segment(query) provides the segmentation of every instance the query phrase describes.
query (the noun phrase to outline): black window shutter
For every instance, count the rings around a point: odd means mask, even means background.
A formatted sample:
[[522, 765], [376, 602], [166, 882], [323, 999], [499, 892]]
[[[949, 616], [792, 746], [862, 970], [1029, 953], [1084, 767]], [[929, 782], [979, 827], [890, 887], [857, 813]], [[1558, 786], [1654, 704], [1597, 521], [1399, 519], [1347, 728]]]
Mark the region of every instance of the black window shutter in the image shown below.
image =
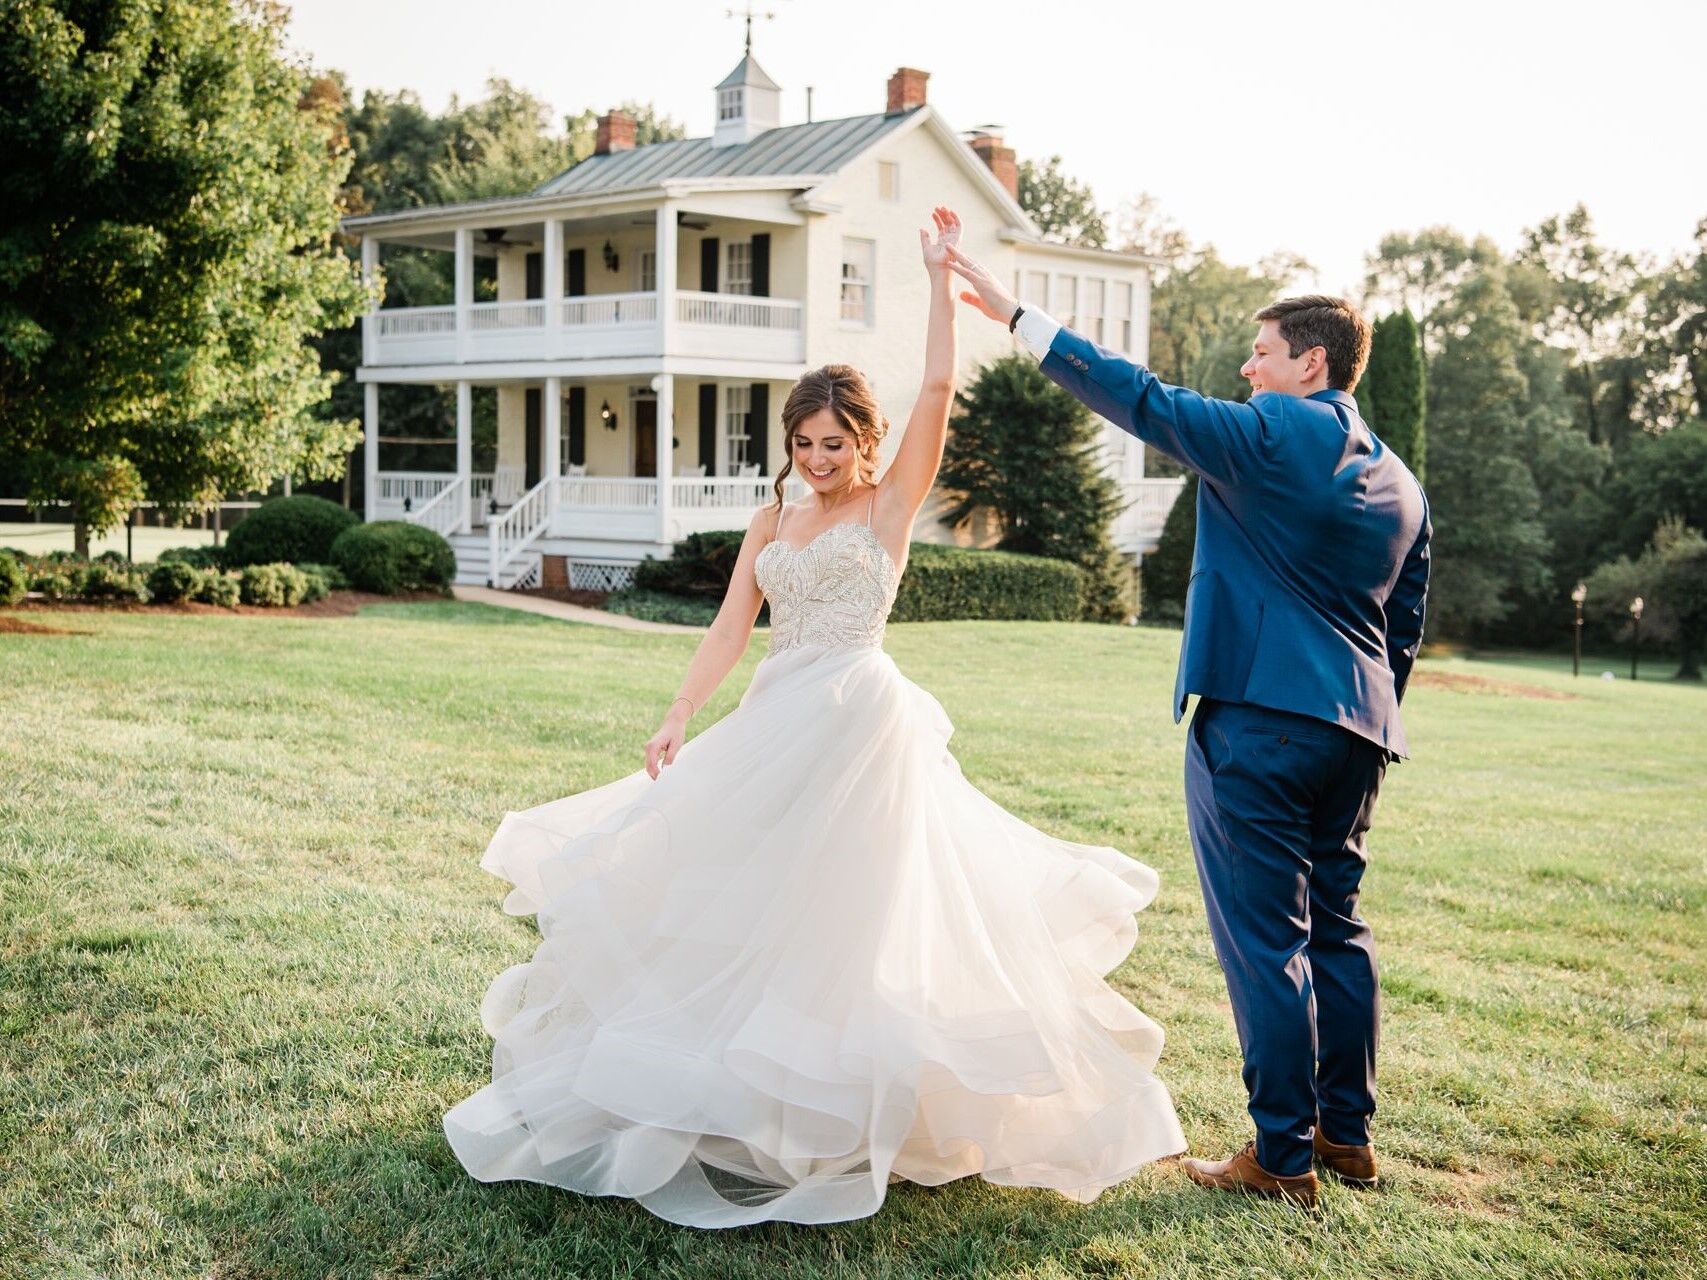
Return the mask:
[[752, 238], [752, 278], [751, 289], [754, 296], [768, 297], [770, 293], [770, 245], [771, 237], [769, 233], [755, 233]]
[[577, 385], [569, 388], [568, 409], [569, 461], [573, 465], [584, 465], [586, 450], [586, 387]]
[[528, 252], [525, 257], [525, 297], [531, 300], [543, 298], [543, 254], [539, 252]]
[[750, 390], [750, 407], [748, 417], [748, 462], [758, 462], [760, 475], [769, 474], [768, 457], [768, 433], [769, 421], [768, 398], [769, 388], [768, 383], [752, 383]]
[[720, 240], [716, 237], [707, 237], [701, 240], [701, 291], [713, 293], [718, 292]]
[[567, 276], [566, 295], [574, 297], [584, 296], [586, 292], [586, 252], [584, 247], [568, 250], [567, 259]]
[[720, 473], [716, 451], [717, 432], [716, 428], [718, 388], [716, 383], [700, 383], [699, 388], [699, 461], [706, 465], [706, 476], [715, 476]]
[[541, 444], [542, 426], [543, 393], [540, 388], [530, 387], [525, 391], [525, 430], [526, 444], [525, 467], [525, 486], [529, 489], [538, 484], [542, 476], [541, 464], [542, 452]]

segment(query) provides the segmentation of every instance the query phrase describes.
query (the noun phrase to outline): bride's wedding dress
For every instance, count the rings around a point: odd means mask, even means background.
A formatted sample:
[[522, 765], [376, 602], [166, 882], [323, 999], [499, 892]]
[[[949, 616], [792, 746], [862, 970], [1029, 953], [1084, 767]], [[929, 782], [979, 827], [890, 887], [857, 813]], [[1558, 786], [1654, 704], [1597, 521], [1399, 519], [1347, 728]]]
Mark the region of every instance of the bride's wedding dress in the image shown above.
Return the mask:
[[778, 538], [760, 551], [755, 574], [773, 609], [770, 646], [738, 708], [685, 745], [655, 782], [644, 773], [505, 817], [480, 864], [513, 885], [503, 910], [536, 917], [541, 939], [531, 962], [507, 969], [489, 987], [480, 1014], [495, 1042], [492, 1081], [444, 1116], [445, 1133], [467, 1171], [480, 1180], [522, 1179], [633, 1199], [671, 1222], [717, 1228], [762, 1221], [827, 1222], [873, 1214], [894, 1180], [934, 1184], [975, 1174], [997, 1184], [1050, 1188], [1082, 1202], [1185, 1145], [1166, 1087], [1153, 1076], [1163, 1031], [1103, 980], [1135, 944], [1135, 916], [1156, 894], [1156, 873], [1111, 849], [1056, 840], [1011, 815], [966, 782], [947, 747], [952, 727], [937, 700], [903, 677], [880, 645], [899, 575], [868, 523], [843, 523], [797, 549]]

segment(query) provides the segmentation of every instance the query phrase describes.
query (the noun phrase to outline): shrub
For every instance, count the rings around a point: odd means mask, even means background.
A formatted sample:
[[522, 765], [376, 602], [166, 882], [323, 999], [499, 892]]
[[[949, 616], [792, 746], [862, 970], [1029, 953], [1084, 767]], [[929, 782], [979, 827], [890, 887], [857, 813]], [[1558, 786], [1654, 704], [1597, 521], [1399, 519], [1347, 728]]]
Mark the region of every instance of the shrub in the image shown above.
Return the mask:
[[220, 569], [225, 567], [223, 549], [215, 546], [185, 546], [162, 551], [157, 558], [160, 563], [179, 563], [186, 564], [198, 569]]
[[24, 572], [14, 557], [7, 552], [0, 550], [0, 605], [16, 604], [25, 595], [28, 585]]
[[76, 594], [87, 601], [102, 603], [131, 602], [145, 602], [149, 599], [142, 571], [126, 568], [108, 561], [96, 560], [83, 569], [77, 581]]
[[56, 602], [72, 598], [77, 592], [77, 582], [70, 574], [58, 569], [46, 569], [37, 572], [30, 578], [29, 589], [38, 593], [46, 600]]
[[240, 602], [240, 587], [238, 578], [235, 574], [216, 569], [200, 570], [200, 577], [194, 597], [196, 601], [229, 608], [234, 607]]
[[263, 607], [292, 607], [302, 602], [309, 589], [307, 576], [288, 563], [246, 565], [238, 574], [240, 598], [243, 603]]
[[1186, 590], [1189, 583], [1195, 548], [1198, 477], [1192, 473], [1166, 518], [1155, 550], [1144, 556], [1141, 564], [1142, 614], [1145, 622], [1183, 623]]
[[230, 531], [224, 551], [224, 565], [234, 568], [254, 564], [322, 562], [330, 558], [332, 544], [342, 533], [360, 522], [356, 514], [333, 502], [309, 495], [272, 499], [249, 514]]
[[1014, 553], [913, 543], [890, 619], [897, 622], [959, 619], [1071, 621], [1083, 617], [1085, 575], [1076, 565], [1064, 560]]
[[332, 545], [330, 559], [357, 589], [387, 594], [418, 590], [447, 591], [456, 574], [455, 555], [447, 541], [434, 531], [402, 521], [381, 521], [347, 528]]
[[163, 561], [155, 565], [148, 578], [148, 588], [153, 601], [160, 603], [173, 603], [194, 597], [203, 572], [190, 564], [176, 561]]
[[671, 557], [666, 560], [645, 559], [635, 570], [634, 587], [643, 591], [660, 592], [681, 597], [708, 598], [719, 603], [725, 594], [745, 536], [744, 531], [730, 530], [690, 534], [675, 545]]
[[348, 589], [349, 582], [345, 574], [335, 565], [309, 562], [299, 563], [295, 566], [317, 583], [319, 594], [310, 598], [317, 599], [322, 598], [331, 591]]
[[633, 587], [610, 594], [603, 604], [607, 611], [649, 621], [701, 626], [708, 625], [715, 619], [720, 603], [701, 596], [680, 596], [639, 587]]

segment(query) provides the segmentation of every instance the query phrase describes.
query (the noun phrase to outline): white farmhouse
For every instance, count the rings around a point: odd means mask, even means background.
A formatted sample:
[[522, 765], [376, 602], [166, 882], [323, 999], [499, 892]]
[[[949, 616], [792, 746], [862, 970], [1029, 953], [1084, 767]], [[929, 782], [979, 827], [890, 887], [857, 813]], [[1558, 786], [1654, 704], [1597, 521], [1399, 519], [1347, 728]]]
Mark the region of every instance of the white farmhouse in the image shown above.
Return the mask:
[[[990, 130], [957, 134], [926, 101], [927, 73], [903, 67], [889, 79], [882, 113], [782, 125], [779, 88], [749, 54], [717, 87], [713, 135], [635, 147], [635, 122], [616, 110], [599, 119], [595, 155], [524, 196], [347, 219], [371, 276], [389, 245], [454, 253], [455, 303], [446, 306], [378, 309], [365, 318], [360, 381], [365, 384], [366, 518], [409, 518], [445, 533], [458, 551], [459, 581], [620, 586], [644, 556], [668, 556], [673, 543], [691, 531], [742, 528], [770, 493], [785, 456], [779, 409], [793, 381], [810, 367], [843, 360], [867, 372], [898, 437], [921, 377], [927, 290], [916, 234], [938, 202], [962, 213], [967, 252], [1015, 280], [1018, 292], [1109, 347], [1147, 358], [1149, 263], [1141, 256], [1048, 244], [1017, 202], [1015, 154]], [[380, 387], [405, 382], [456, 386], [455, 469], [435, 472], [381, 471]], [[1131, 555], [1151, 548], [1180, 482], [1144, 479], [1143, 446], [1110, 425], [1105, 457], [1132, 503], [1116, 530], [1116, 544]], [[496, 388], [498, 433], [495, 471], [472, 470], [472, 399], [476, 388]], [[1017, 346], [1001, 328], [967, 315], [961, 325], [962, 378]], [[497, 301], [474, 301], [476, 258], [495, 259]], [[954, 531], [922, 518], [918, 537], [966, 541], [988, 531]]]

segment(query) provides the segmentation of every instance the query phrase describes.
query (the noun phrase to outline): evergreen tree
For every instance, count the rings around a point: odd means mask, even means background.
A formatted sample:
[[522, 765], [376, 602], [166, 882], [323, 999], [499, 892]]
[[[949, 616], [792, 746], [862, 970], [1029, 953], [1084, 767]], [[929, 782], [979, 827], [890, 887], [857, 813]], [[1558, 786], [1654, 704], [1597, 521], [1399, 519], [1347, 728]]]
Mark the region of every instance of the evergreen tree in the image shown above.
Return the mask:
[[[1366, 393], [1379, 410], [1366, 408], [1364, 416], [1379, 436], [1410, 468], [1419, 480], [1424, 480], [1426, 459], [1424, 366], [1418, 326], [1407, 308], [1378, 320], [1373, 327], [1371, 353], [1366, 372], [1354, 393], [1363, 407]], [[1379, 413], [1379, 427], [1370, 413]]]
[[1144, 557], [1141, 564], [1143, 617], [1151, 620], [1167, 622], [1183, 621], [1186, 592], [1194, 559], [1199, 479], [1196, 473], [1188, 471], [1185, 485], [1169, 512], [1155, 550]]
[[1086, 618], [1098, 621], [1123, 621], [1127, 615], [1125, 574], [1109, 537], [1109, 524], [1122, 508], [1118, 486], [1102, 467], [1098, 425], [1088, 409], [1048, 379], [1031, 358], [1010, 355], [985, 366], [971, 385], [956, 396], [959, 409], [946, 446], [940, 484], [960, 497], [945, 517], [951, 525], [963, 525], [977, 509], [990, 509], [1003, 529], [998, 548], [1070, 560], [1086, 572]]
[[27, 494], [35, 502], [71, 501], [79, 550], [143, 496], [178, 515], [287, 474], [336, 475], [359, 432], [355, 424], [315, 415], [331, 384], [306, 337], [352, 320], [364, 297], [354, 266], [332, 242], [348, 155], [338, 147], [332, 123], [282, 48], [282, 19], [272, 7], [226, 0], [157, 0], [149, 4], [14, 0], [0, 19], [0, 197], [8, 211], [0, 243], [0, 453], [27, 460]]

